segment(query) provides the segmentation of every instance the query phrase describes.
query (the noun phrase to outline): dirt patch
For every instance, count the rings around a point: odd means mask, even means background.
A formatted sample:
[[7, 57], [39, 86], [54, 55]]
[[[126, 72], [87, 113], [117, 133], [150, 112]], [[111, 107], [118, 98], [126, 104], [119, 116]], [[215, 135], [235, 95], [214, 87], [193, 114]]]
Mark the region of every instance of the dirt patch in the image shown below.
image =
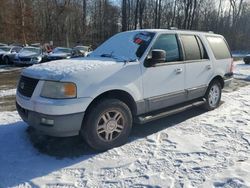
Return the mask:
[[[0, 93], [1, 91], [2, 90], [7, 90], [11, 89], [16, 88], [18, 80], [19, 80], [22, 69], [20, 68], [12, 67], [8, 67], [4, 69], [4, 72], [1, 68], [0, 75]], [[0, 112], [3, 111], [12, 111], [16, 110], [15, 103], [15, 95], [9, 95], [1, 97], [0, 98]]]
[[10, 96], [0, 97], [0, 112], [5, 111], [14, 111], [16, 110], [15, 101], [15, 96], [14, 95]]

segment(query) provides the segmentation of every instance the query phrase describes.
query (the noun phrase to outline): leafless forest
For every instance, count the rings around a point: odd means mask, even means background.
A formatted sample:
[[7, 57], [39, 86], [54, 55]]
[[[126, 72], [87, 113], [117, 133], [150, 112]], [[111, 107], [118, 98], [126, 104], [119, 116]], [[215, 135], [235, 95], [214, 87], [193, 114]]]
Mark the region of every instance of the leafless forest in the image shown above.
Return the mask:
[[180, 29], [187, 29], [207, 31], [211, 31], [222, 34], [225, 36], [233, 50], [250, 50], [250, 1], [246, 0], [0, 0], [0, 42], [13, 43], [31, 43], [38, 42], [42, 43], [52, 41], [57, 45], [72, 46], [79, 42], [88, 45], [96, 46], [117, 32], [134, 29], [145, 28], [165, 28], [176, 27]]

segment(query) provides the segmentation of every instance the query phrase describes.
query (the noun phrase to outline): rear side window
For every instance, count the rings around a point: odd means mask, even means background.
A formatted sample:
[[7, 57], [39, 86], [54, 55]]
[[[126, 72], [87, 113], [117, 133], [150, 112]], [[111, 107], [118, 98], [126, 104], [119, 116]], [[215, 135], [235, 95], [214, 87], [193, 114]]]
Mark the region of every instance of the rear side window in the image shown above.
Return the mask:
[[175, 34], [161, 34], [157, 39], [152, 48], [152, 50], [157, 49], [165, 50], [166, 52], [166, 62], [171, 62], [178, 61], [180, 60], [180, 56], [179, 47], [176, 36]]
[[207, 52], [201, 40], [197, 35], [196, 38], [200, 48], [201, 59], [209, 59]]
[[[180, 37], [184, 48], [185, 58], [185, 60], [197, 60], [202, 59], [202, 53], [200, 49], [200, 47], [198, 43], [198, 41], [196, 37], [197, 36], [191, 35], [181, 35]], [[203, 49], [204, 52], [204, 49], [202, 45], [203, 44], [200, 44]]]
[[214, 55], [216, 59], [220, 60], [221, 59], [226, 59], [231, 58], [231, 54], [229, 50], [228, 46], [224, 39], [225, 38], [212, 36], [208, 36], [206, 37], [212, 50]]

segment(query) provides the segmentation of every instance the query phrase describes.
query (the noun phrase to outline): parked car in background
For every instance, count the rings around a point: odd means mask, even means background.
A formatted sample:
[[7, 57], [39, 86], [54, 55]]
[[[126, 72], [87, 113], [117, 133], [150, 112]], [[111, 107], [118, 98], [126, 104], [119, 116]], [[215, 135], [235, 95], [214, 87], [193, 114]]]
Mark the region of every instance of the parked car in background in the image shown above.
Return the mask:
[[12, 43], [8, 45], [11, 46], [15, 46], [24, 47], [24, 45], [19, 43]]
[[0, 46], [0, 61], [3, 62], [3, 63], [9, 65], [7, 64], [12, 64], [15, 56], [18, 52], [19, 53], [22, 48], [23, 47], [17, 46]]
[[9, 52], [11, 48], [12, 47], [6, 46], [0, 46], [0, 63], [4, 62], [3, 61], [2, 57], [3, 57], [4, 54]]
[[14, 62], [15, 65], [31, 65], [40, 63], [44, 61], [45, 55], [46, 54], [43, 54], [42, 48], [36, 47], [32, 47], [28, 46], [30, 47], [24, 47], [19, 53], [15, 55]]
[[57, 47], [52, 51], [52, 52], [48, 54], [47, 59], [49, 61], [64, 59], [68, 59], [71, 58], [72, 54], [72, 50], [71, 48]]
[[245, 63], [246, 64], [250, 64], [250, 54], [246, 55], [243, 59]]
[[72, 51], [72, 56], [75, 57], [86, 57], [90, 52], [91, 54], [92, 49], [91, 46], [77, 46], [73, 48]]
[[28, 46], [35, 47], [41, 47], [41, 44], [39, 43], [33, 43]]
[[1, 43], [0, 42], [0, 46], [7, 46], [7, 44]]
[[208, 111], [219, 107], [223, 87], [227, 86], [232, 80], [232, 70], [233, 60], [227, 43], [223, 36], [211, 33], [179, 30], [136, 30], [117, 34], [105, 42], [91, 53], [88, 57], [57, 61], [40, 65], [36, 65], [23, 70], [19, 83], [16, 96], [17, 109], [24, 122], [47, 135], [56, 136], [72, 136], [80, 134], [90, 146], [97, 150], [105, 150], [122, 145], [126, 142], [131, 130], [133, 122], [144, 123], [158, 119], [202, 104]]

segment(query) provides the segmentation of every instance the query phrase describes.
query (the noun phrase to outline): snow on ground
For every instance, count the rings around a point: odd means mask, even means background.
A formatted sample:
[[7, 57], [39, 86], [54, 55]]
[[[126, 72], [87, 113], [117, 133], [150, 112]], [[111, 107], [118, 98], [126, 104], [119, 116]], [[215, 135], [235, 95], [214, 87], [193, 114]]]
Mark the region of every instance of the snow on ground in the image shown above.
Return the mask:
[[7, 90], [0, 90], [0, 97], [2, 97], [14, 95], [16, 94], [16, 89], [9, 89]]
[[235, 61], [234, 64], [234, 78], [248, 80], [250, 80], [250, 65], [248, 64], [246, 64], [242, 61]]
[[[250, 187], [250, 105], [250, 85], [230, 93], [223, 93], [221, 106], [216, 110], [207, 112], [197, 107], [185, 112], [144, 125], [135, 125], [128, 144], [102, 153], [95, 153], [90, 149], [81, 145], [70, 145], [66, 138], [56, 139], [54, 144], [64, 153], [64, 157], [49, 155], [49, 150], [54, 150], [53, 145], [44, 141], [37, 144], [30, 137], [25, 123], [21, 121], [16, 112], [0, 112], [0, 187], [115, 187], [141, 187], [145, 186], [176, 187]], [[74, 148], [78, 148], [82, 153], [74, 155]], [[43, 147], [43, 152], [37, 149]], [[39, 140], [39, 136], [34, 139]]]

